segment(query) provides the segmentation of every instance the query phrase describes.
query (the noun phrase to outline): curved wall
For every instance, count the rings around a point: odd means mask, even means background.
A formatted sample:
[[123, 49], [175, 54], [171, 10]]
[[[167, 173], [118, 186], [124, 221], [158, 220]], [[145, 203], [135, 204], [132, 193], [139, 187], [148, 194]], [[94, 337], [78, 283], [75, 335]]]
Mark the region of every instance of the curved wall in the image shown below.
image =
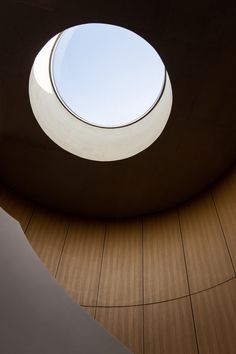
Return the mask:
[[0, 326], [1, 330], [0, 341], [0, 353], [9, 354], [54, 354], [86, 354], [106, 353], [119, 354], [132, 354], [128, 350], [95, 321], [68, 295], [49, 272], [31, 247], [19, 223], [0, 207], [0, 223], [1, 227], [0, 238], [0, 281], [1, 285], [0, 300], [0, 309], [1, 317]]
[[5, 210], [19, 221], [31, 244], [53, 275], [74, 299], [88, 310], [92, 316], [137, 354], [170, 354], [174, 353], [229, 354], [236, 352], [236, 281], [235, 276], [236, 256], [236, 170], [234, 167], [227, 176], [202, 195], [178, 207], [165, 212], [139, 218], [119, 219], [88, 219], [60, 213], [34, 205], [2, 186], [0, 193], [0, 204]]
[[[236, 33], [235, 18], [236, 10], [234, 1], [214, 0], [188, 1], [184, 0], [152, 1], [124, 1], [96, 0], [91, 1], [65, 0], [13, 0], [1, 2], [1, 41], [2, 49], [0, 59], [1, 74], [0, 87], [0, 161], [1, 167], [0, 180], [26, 196], [49, 207], [88, 216], [130, 216], [147, 214], [161, 210], [187, 200], [206, 188], [229, 168], [236, 161], [236, 122], [235, 118], [236, 74], [235, 68], [236, 56]], [[135, 156], [123, 160], [110, 162], [96, 162], [80, 158], [65, 151], [47, 137], [35, 119], [30, 106], [28, 94], [28, 82], [31, 68], [36, 55], [47, 41], [62, 30], [71, 26], [90, 22], [97, 22], [115, 24], [130, 29], [143, 37], [156, 49], [165, 63], [173, 89], [173, 108], [170, 117], [162, 134], [151, 146]]]

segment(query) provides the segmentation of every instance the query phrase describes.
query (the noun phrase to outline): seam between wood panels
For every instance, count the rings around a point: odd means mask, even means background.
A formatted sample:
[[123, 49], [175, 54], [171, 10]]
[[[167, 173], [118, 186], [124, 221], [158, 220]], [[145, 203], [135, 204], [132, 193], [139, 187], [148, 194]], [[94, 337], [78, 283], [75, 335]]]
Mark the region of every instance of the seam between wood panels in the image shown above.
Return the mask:
[[[221, 282], [207, 288], [190, 293], [190, 291], [188, 295], [185, 295], [169, 299], [158, 301], [144, 303], [144, 295], [143, 298], [143, 303], [139, 304], [119, 305], [97, 305], [98, 301], [98, 294], [97, 297], [96, 305], [86, 304], [81, 304], [79, 305], [83, 307], [102, 308], [127, 307], [139, 306], [152, 305], [159, 304], [185, 298], [191, 295], [195, 295], [212, 289], [224, 284], [236, 278], [236, 276], [233, 276]], [[68, 226], [65, 237], [63, 245], [59, 259], [55, 275], [55, 277], [57, 276], [62, 256], [65, 246], [66, 240], [68, 236], [70, 225], [68, 220]], [[104, 251], [105, 247], [105, 242], [107, 229], [107, 225], [105, 229], [102, 254], [101, 261], [100, 275], [99, 276], [98, 290], [97, 294], [99, 293], [99, 289], [101, 276], [102, 267]], [[26, 232], [29, 226], [34, 214], [35, 214], [36, 209], [35, 206], [32, 210], [32, 212], [24, 232], [28, 240], [26, 233]], [[142, 236], [142, 256], [143, 254], [143, 234]], [[143, 233], [143, 219], [142, 221], [142, 235]], [[143, 294], [144, 292], [144, 281], [143, 283]], [[181, 243], [182, 241], [182, 233], [181, 235]], [[143, 264], [142, 266], [142, 274], [143, 272]], [[187, 276], [187, 280], [188, 282], [188, 278]], [[143, 258], [142, 261], [143, 263]], [[185, 267], [186, 269], [186, 264]]]
[[206, 289], [186, 295], [179, 297], [171, 299], [165, 300], [158, 302], [154, 302], [142, 304], [124, 305], [100, 305], [96, 306], [94, 305], [90, 305], [78, 304], [82, 307], [96, 308], [117, 308], [136, 307], [156, 305], [169, 302], [175, 301], [191, 297], [213, 289], [217, 287], [225, 284], [235, 279], [236, 278], [235, 276], [221, 283]]
[[104, 308], [110, 308], [131, 307], [138, 307], [142, 306], [160, 304], [164, 303], [178, 300], [190, 297], [190, 295], [194, 296], [203, 292], [208, 291], [215, 288], [225, 284], [231, 281], [236, 278], [235, 276], [234, 276], [220, 283], [214, 285], [208, 288], [204, 289], [185, 295], [182, 296], [160, 301], [137, 304], [123, 305], [96, 305], [80, 304], [82, 303], [78, 304], [83, 307]]
[[235, 276], [223, 282], [209, 288], [196, 292], [189, 294], [191, 295], [186, 295], [179, 297], [171, 299], [165, 300], [159, 302], [155, 302], [142, 304], [124, 305], [100, 305], [96, 306], [94, 305], [90, 305], [78, 304], [82, 307], [97, 308], [118, 308], [135, 307], [156, 305], [169, 302], [175, 301], [191, 297], [213, 289], [217, 287], [225, 284], [235, 279], [236, 278]]
[[188, 289], [189, 296], [191, 309], [192, 318], [194, 329], [195, 338], [196, 346], [198, 354], [200, 354], [198, 340], [196, 327], [194, 314], [192, 300], [190, 292], [190, 288], [189, 279], [188, 271], [186, 259], [185, 249], [184, 245], [182, 232], [180, 218], [179, 214], [179, 210], [177, 208], [178, 220], [180, 233], [182, 246], [183, 250], [184, 261], [185, 265], [187, 279]]
[[30, 216], [27, 224], [25, 228], [25, 230], [23, 230], [24, 233], [27, 239], [28, 239], [27, 234], [26, 233], [31, 222], [31, 221], [36, 209], [37, 208], [33, 207], [32, 208], [31, 216]]
[[139, 307], [147, 305], [161, 304], [162, 303], [173, 301], [184, 298], [188, 297], [190, 295], [185, 295], [183, 296], [171, 299], [161, 301], [146, 303], [135, 304], [123, 305], [88, 305], [79, 303], [80, 306], [86, 307], [109, 308], [113, 308], [130, 307]]
[[103, 260], [104, 256], [105, 245], [107, 233], [107, 221], [105, 224], [105, 228], [104, 235], [102, 251], [100, 267], [99, 277], [98, 281], [97, 292], [96, 302], [96, 306], [94, 306], [95, 308], [94, 318], [96, 319], [97, 311], [98, 305], [97, 307], [98, 301], [99, 292], [100, 288], [100, 284], [102, 271]]
[[222, 285], [227, 283], [236, 278], [235, 276], [233, 276], [229, 278], [228, 279], [221, 282], [205, 289], [200, 290], [192, 293], [189, 295], [196, 295], [201, 293], [215, 288]]
[[212, 199], [216, 213], [219, 223], [222, 233], [226, 246], [230, 259], [234, 273], [236, 276], [236, 271], [234, 265], [234, 264], [230, 250], [230, 249], [227, 242], [226, 235], [225, 235], [223, 227], [221, 221], [218, 211], [215, 201], [212, 191], [211, 189], [210, 191], [211, 199]]
[[68, 224], [67, 229], [66, 231], [64, 240], [60, 254], [57, 266], [55, 272], [54, 277], [57, 278], [58, 273], [62, 258], [63, 252], [65, 247], [66, 241], [68, 237], [70, 226], [70, 219], [68, 219]]

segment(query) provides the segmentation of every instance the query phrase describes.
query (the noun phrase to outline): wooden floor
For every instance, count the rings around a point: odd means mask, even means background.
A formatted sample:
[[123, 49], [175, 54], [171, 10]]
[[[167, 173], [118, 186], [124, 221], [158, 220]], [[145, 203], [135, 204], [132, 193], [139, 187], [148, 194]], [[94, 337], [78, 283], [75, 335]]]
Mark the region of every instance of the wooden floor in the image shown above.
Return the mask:
[[0, 190], [0, 205], [10, 214], [19, 221], [32, 246], [53, 275], [69, 294], [106, 328], [137, 354], [236, 354], [236, 280], [235, 276], [236, 260], [236, 167], [228, 175], [205, 193], [175, 209], [149, 216], [122, 220], [100, 220], [81, 218], [49, 210], [38, 206], [2, 186]]

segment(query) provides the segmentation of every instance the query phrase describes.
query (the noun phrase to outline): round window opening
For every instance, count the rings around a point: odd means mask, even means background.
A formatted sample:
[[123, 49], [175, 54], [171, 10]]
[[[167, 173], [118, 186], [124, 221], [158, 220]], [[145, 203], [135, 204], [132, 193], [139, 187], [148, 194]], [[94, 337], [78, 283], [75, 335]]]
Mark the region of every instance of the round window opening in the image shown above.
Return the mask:
[[141, 152], [155, 141], [164, 128], [170, 113], [172, 102], [172, 93], [170, 81], [164, 65], [156, 50], [145, 40], [137, 34], [127, 29], [115, 25], [96, 23], [90, 23], [72, 27], [53, 37], [42, 49], [36, 57], [31, 72], [29, 84], [29, 90], [31, 105], [35, 116], [41, 127], [50, 138], [64, 149], [78, 156], [94, 160], [107, 161], [123, 159]]
[[103, 24], [86, 24], [67, 29], [60, 35], [53, 50], [51, 62], [51, 72], [53, 84], [58, 96], [62, 102], [74, 115], [88, 123], [98, 126], [109, 127], [117, 127], [133, 123], [148, 113], [157, 102], [163, 90], [165, 78], [165, 68], [159, 56], [152, 46], [141, 37], [133, 32], [118, 26]]

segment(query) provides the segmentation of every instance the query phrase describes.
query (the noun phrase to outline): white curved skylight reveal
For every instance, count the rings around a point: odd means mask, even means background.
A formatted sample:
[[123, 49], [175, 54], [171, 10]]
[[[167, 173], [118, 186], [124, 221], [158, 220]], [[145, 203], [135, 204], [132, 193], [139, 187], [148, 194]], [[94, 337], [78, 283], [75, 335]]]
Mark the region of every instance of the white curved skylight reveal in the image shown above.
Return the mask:
[[114, 25], [96, 24], [79, 25], [68, 29], [56, 35], [47, 42], [36, 56], [31, 70], [29, 82], [29, 93], [32, 110], [41, 128], [58, 146], [75, 155], [84, 158], [97, 161], [113, 161], [128, 158], [142, 151], [151, 145], [161, 134], [168, 120], [172, 105], [172, 91], [170, 79], [161, 59], [153, 47], [142, 38], [129, 30]]
[[129, 30], [115, 25], [93, 23], [76, 26], [63, 31], [56, 41], [51, 59], [51, 73], [53, 85], [58, 97], [70, 112], [84, 121], [93, 125], [103, 127], [118, 127], [130, 124], [140, 119], [150, 111], [161, 96], [165, 82], [165, 68], [158, 54], [152, 46], [140, 36]]

